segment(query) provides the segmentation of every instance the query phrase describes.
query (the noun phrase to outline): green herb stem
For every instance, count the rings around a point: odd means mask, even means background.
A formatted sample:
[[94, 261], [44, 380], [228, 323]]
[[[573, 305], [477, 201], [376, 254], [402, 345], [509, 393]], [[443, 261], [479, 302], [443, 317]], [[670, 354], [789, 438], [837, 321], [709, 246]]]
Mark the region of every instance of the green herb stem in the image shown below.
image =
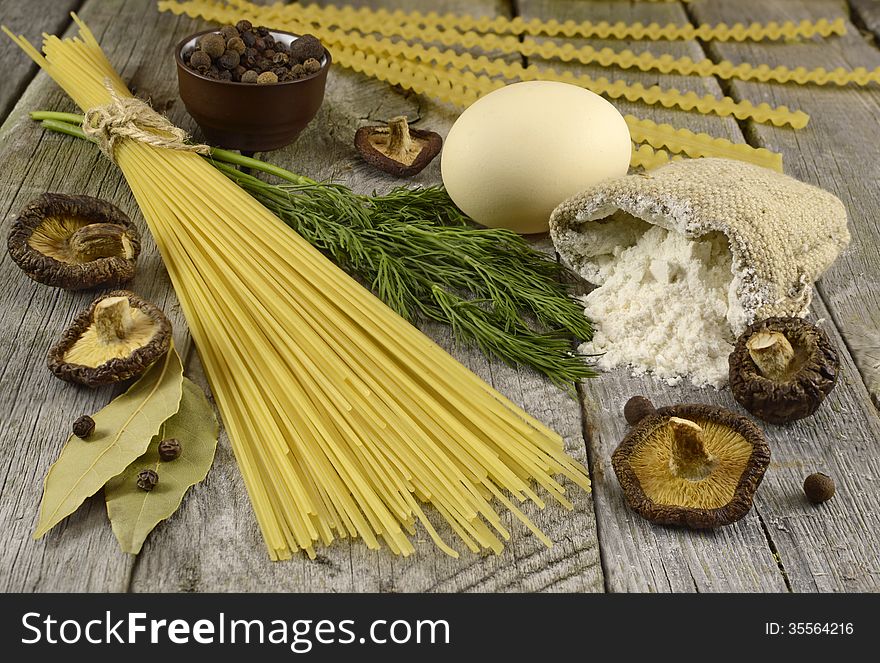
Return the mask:
[[[571, 391], [573, 383], [596, 374], [592, 366], [571, 349], [573, 339], [589, 340], [593, 331], [579, 303], [571, 297], [563, 279], [565, 270], [551, 257], [536, 250], [520, 236], [508, 230], [478, 228], [454, 205], [443, 187], [397, 188], [384, 195], [360, 196], [343, 185], [312, 180], [263, 161], [216, 147], [204, 158], [342, 268], [371, 288], [382, 301], [409, 321], [424, 319], [450, 325], [456, 338], [514, 365], [528, 365], [551, 379], [556, 384]], [[48, 129], [86, 139], [81, 127], [82, 115], [39, 111], [30, 114]], [[238, 167], [277, 177], [284, 183], [272, 184]]]

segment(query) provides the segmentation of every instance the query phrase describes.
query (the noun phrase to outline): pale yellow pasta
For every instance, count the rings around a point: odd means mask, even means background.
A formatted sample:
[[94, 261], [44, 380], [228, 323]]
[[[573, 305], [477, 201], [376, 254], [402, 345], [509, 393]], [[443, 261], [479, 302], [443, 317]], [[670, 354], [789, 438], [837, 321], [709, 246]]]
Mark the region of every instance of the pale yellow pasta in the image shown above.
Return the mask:
[[[359, 537], [372, 549], [384, 544], [396, 554], [410, 554], [417, 522], [443, 552], [458, 556], [427, 517], [421, 503], [430, 503], [468, 549], [501, 551], [510, 534], [496, 506], [505, 508], [550, 546], [550, 541], [514, 503], [528, 501], [545, 506], [531, 485], [538, 484], [561, 504], [571, 509], [558, 475], [588, 490], [590, 482], [581, 466], [565, 455], [562, 438], [506, 399], [393, 312], [198, 155], [125, 139], [118, 143], [114, 153], [157, 242], [197, 346], [271, 557], [282, 560], [301, 550], [314, 557], [316, 544], [329, 544], [337, 538]], [[65, 89], [83, 110], [109, 104], [108, 84], [121, 98], [131, 96], [85, 25], [77, 19], [81, 36], [66, 40], [45, 36], [43, 56], [20, 36], [13, 39]]]

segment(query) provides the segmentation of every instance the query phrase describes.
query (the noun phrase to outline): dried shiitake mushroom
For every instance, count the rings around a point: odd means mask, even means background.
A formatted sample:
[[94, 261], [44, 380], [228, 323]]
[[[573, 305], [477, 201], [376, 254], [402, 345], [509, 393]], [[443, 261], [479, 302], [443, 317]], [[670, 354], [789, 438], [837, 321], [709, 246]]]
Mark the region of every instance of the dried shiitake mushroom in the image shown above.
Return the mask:
[[8, 239], [8, 248], [11, 257], [26, 274], [34, 280], [44, 284], [74, 290], [122, 284], [134, 276], [140, 248], [140, 238], [136, 227], [122, 211], [105, 201], [88, 196], [46, 193], [31, 201], [19, 214], [13, 223]]
[[637, 411], [643, 414], [612, 455], [612, 463], [628, 505], [641, 516], [655, 523], [701, 528], [712, 528], [729, 524], [741, 518], [750, 510], [754, 494], [769, 463], [770, 450], [761, 431], [748, 419], [720, 407], [698, 404], [683, 404], [653, 410], [640, 406], [626, 408], [632, 419]]
[[156, 360], [169, 350], [171, 339], [171, 324], [162, 311], [153, 304], [128, 291], [114, 291], [95, 300], [89, 308], [77, 317], [56, 345], [49, 350], [48, 364], [51, 371], [60, 379], [93, 387], [120, 381], [141, 375]]
[[404, 116], [392, 118], [386, 126], [369, 126], [358, 128], [355, 137], [355, 147], [367, 162], [379, 169], [398, 177], [408, 177], [416, 174], [422, 170], [440, 153], [442, 146], [442, 138], [435, 132], [410, 128]]
[[838, 354], [825, 332], [800, 318], [788, 317], [775, 317], [754, 323], [740, 336], [729, 358], [729, 378], [732, 392], [737, 401], [751, 413], [770, 423], [779, 424], [807, 417], [815, 412], [836, 384], [839, 368]]

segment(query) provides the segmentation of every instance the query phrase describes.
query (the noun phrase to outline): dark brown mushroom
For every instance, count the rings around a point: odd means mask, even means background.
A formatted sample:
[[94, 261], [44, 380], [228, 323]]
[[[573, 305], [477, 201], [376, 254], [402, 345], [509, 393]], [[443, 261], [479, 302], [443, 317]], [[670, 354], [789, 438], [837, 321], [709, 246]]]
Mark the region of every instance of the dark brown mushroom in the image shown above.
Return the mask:
[[137, 228], [123, 212], [108, 202], [88, 196], [46, 193], [31, 201], [19, 214], [13, 223], [8, 239], [9, 254], [18, 266], [32, 279], [43, 284], [74, 290], [123, 284], [134, 276], [140, 248], [140, 238]]
[[652, 411], [645, 407], [638, 408], [643, 414], [615, 451], [612, 458], [612, 464], [630, 508], [643, 517], [655, 523], [684, 526], [697, 529], [712, 528], [729, 524], [743, 517], [751, 508], [754, 494], [770, 461], [770, 450], [761, 431], [747, 418], [719, 407], [699, 404], [681, 404]]
[[729, 358], [729, 378], [732, 392], [737, 401], [751, 413], [770, 423], [780, 424], [807, 417], [815, 412], [837, 381], [839, 366], [838, 354], [825, 332], [800, 318], [774, 317], [754, 323], [740, 336]]
[[153, 304], [128, 291], [114, 291], [95, 300], [89, 308], [77, 317], [58, 342], [49, 352], [48, 368], [60, 379], [93, 387], [120, 381], [141, 375], [156, 360], [169, 350], [171, 339], [171, 324], [162, 311]]
[[398, 177], [408, 177], [416, 174], [422, 170], [440, 153], [442, 146], [442, 139], [439, 134], [431, 131], [410, 128], [404, 116], [392, 118], [386, 126], [368, 126], [359, 128], [355, 135], [355, 147], [367, 162], [377, 168]]

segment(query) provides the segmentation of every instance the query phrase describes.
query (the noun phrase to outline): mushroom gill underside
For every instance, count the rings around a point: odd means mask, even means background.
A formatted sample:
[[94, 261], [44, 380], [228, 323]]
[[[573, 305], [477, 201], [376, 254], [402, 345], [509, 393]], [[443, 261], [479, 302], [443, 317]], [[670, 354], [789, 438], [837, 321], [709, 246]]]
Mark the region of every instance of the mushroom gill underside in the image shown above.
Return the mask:
[[[697, 509], [718, 509], [728, 504], [734, 499], [740, 479], [747, 468], [753, 447], [745, 437], [735, 430], [706, 419], [685, 420], [673, 417], [671, 423], [660, 423], [650, 437], [650, 443], [643, 443], [634, 450], [628, 461], [647, 499], [656, 504]], [[702, 448], [695, 449], [681, 439], [688, 440], [686, 424], [676, 424], [675, 420], [696, 424], [701, 432]]]

